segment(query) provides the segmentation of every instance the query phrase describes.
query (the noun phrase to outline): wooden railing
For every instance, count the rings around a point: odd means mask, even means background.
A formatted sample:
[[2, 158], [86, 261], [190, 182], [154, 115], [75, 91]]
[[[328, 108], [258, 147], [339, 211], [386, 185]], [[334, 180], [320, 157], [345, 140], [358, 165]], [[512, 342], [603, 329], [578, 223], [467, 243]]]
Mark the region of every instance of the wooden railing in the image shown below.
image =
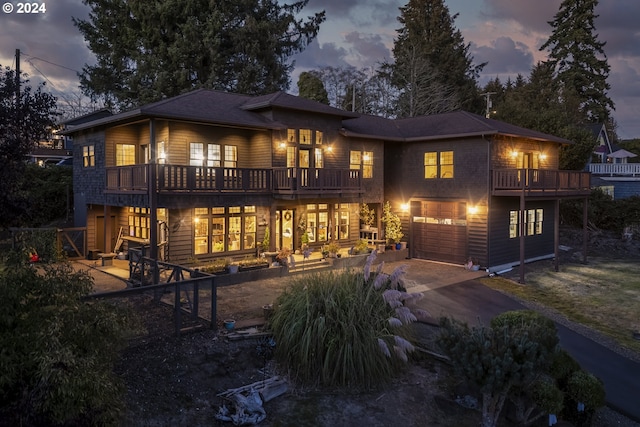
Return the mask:
[[631, 176], [633, 177], [640, 176], [640, 163], [593, 163], [588, 165], [588, 171], [595, 175], [620, 176]]
[[360, 191], [361, 187], [360, 170], [341, 169], [307, 168], [277, 168], [273, 169], [274, 183], [274, 191], [289, 191], [293, 192], [308, 191]]
[[[158, 193], [211, 192], [271, 192], [275, 193], [310, 192], [360, 192], [362, 184], [359, 170], [336, 169], [288, 168], [264, 169], [207, 167], [176, 165], [157, 165], [157, 189]], [[112, 193], [148, 191], [148, 165], [133, 165], [106, 168], [106, 190]]]
[[493, 170], [492, 178], [492, 194], [497, 195], [511, 195], [515, 193], [525, 192], [529, 195], [548, 195], [552, 194], [575, 195], [590, 194], [590, 176], [589, 172], [577, 171], [551, 170], [537, 169], [504, 169], [502, 170]]

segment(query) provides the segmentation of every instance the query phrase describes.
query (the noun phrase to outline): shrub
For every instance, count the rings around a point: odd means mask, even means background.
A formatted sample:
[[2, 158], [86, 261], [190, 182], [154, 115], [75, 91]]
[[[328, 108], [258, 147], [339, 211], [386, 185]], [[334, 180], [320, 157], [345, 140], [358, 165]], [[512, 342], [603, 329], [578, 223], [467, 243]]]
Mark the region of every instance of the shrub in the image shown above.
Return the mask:
[[124, 346], [129, 322], [128, 314], [105, 302], [83, 302], [82, 298], [92, 290], [92, 279], [87, 272], [75, 272], [69, 263], [55, 265], [44, 265], [36, 269], [17, 264], [0, 273], [0, 339], [0, 367], [0, 417], [13, 425], [36, 425], [67, 424], [72, 425], [115, 424], [122, 406], [121, 395], [123, 389], [112, 368], [119, 349]]
[[482, 394], [482, 427], [495, 426], [506, 399], [511, 395], [522, 411], [519, 417], [528, 417], [532, 411], [524, 409], [527, 387], [531, 386], [550, 365], [557, 342], [557, 337], [554, 338], [555, 328], [551, 328], [552, 333], [543, 330], [548, 321], [535, 313], [524, 311], [512, 313], [506, 313], [495, 318], [489, 328], [483, 326], [471, 328], [466, 324], [449, 318], [442, 318], [440, 323], [442, 328], [437, 341], [444, 351], [450, 358], [457, 375], [469, 383], [479, 388]]

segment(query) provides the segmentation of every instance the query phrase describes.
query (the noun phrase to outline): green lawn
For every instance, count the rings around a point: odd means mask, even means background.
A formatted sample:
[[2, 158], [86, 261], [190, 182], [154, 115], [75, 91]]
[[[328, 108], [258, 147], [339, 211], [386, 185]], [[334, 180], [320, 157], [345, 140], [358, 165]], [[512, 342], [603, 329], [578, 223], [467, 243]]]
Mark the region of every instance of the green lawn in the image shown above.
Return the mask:
[[526, 285], [519, 284], [511, 280], [499, 277], [483, 279], [483, 283], [491, 288], [512, 294], [522, 299], [538, 303], [556, 310], [571, 320], [592, 328], [613, 339], [621, 345], [640, 353], [640, 341], [633, 338], [633, 332], [640, 332], [640, 264], [631, 260], [614, 260], [602, 258], [590, 258], [587, 264], [568, 264], [560, 266], [560, 271], [556, 272], [551, 269], [540, 269], [528, 272], [526, 276]]

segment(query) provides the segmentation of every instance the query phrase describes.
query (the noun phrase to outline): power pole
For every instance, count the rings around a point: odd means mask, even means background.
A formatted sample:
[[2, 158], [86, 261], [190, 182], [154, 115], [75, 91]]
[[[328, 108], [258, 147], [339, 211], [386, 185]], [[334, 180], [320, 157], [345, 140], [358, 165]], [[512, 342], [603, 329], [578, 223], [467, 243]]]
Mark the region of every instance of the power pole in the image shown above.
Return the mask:
[[488, 92], [481, 94], [481, 96], [485, 96], [486, 100], [486, 105], [485, 116], [486, 118], [490, 118], [491, 109], [492, 105], [491, 98], [490, 100], [491, 95], [498, 94], [495, 92]]

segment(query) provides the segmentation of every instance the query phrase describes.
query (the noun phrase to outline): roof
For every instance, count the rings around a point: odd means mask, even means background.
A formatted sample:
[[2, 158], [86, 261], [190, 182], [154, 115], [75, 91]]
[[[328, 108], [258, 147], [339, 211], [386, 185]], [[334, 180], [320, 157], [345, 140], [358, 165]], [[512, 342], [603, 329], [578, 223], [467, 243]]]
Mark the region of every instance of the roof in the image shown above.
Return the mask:
[[343, 118], [348, 118], [359, 117], [358, 113], [348, 111], [332, 107], [328, 105], [302, 97], [291, 95], [283, 91], [279, 91], [271, 94], [253, 97], [242, 106], [244, 110], [251, 111], [277, 107], [277, 108], [288, 109], [299, 111], [305, 111], [317, 114], [331, 115]]
[[421, 141], [436, 139], [500, 135], [522, 137], [531, 139], [569, 144], [571, 141], [554, 136], [491, 119], [464, 111], [460, 111], [401, 119], [391, 119], [345, 111], [311, 100], [288, 94], [282, 91], [260, 96], [251, 96], [205, 89], [200, 89], [146, 105], [133, 110], [114, 115], [103, 117], [76, 125], [63, 133], [70, 134], [89, 128], [128, 123], [143, 119], [154, 118], [190, 121], [208, 124], [257, 129], [285, 129], [286, 125], [273, 120], [260, 113], [264, 110], [277, 108], [342, 118], [342, 133], [348, 136], [400, 142]]
[[536, 140], [549, 141], [565, 144], [571, 144], [569, 140], [507, 123], [460, 110], [452, 112], [401, 119], [392, 120], [388, 119], [379, 120], [370, 116], [364, 116], [343, 122], [344, 134], [351, 136], [367, 136], [385, 139], [410, 141], [490, 135], [498, 135], [522, 137]]

